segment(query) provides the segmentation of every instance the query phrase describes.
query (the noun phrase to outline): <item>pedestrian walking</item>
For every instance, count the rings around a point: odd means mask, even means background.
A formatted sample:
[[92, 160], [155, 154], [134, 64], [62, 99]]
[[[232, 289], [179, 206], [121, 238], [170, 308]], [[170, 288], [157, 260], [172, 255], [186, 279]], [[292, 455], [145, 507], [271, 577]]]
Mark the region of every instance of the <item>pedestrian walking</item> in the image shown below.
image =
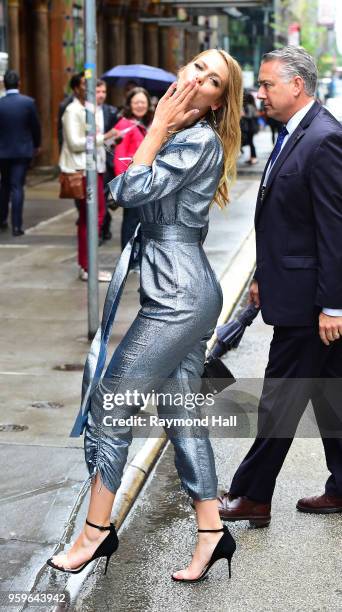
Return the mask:
[[0, 172], [1, 176], [0, 197], [0, 230], [5, 231], [8, 227], [9, 204], [11, 203], [11, 220], [13, 236], [18, 237], [24, 235], [23, 224], [24, 189], [27, 171], [33, 156], [39, 153], [41, 141], [41, 129], [35, 103], [33, 99], [20, 93], [19, 89], [20, 81], [19, 75], [13, 70], [7, 70], [4, 76], [5, 96], [0, 99]]
[[[84, 76], [80, 73], [74, 81], [74, 99], [66, 108], [62, 117], [63, 131], [63, 141], [59, 164], [61, 171], [67, 173], [73, 173], [79, 171], [84, 173], [83, 181], [84, 195], [86, 191], [85, 171], [86, 167], [86, 113], [85, 109], [86, 91], [86, 84]], [[118, 134], [117, 130], [112, 129], [102, 134], [101, 124], [97, 123], [98, 132], [96, 137], [97, 157], [98, 201], [98, 228], [100, 233], [105, 213], [104, 187], [103, 178], [106, 168], [106, 157], [104, 143], [106, 139], [115, 138]], [[86, 201], [85, 197], [79, 200], [78, 249], [78, 261], [80, 268], [79, 275], [80, 279], [86, 281], [88, 277], [87, 246], [87, 226]], [[110, 273], [103, 271], [98, 272], [98, 281], [109, 282], [111, 277]], [[98, 122], [99, 115], [95, 114]]]
[[270, 127], [271, 131], [272, 145], [274, 146], [276, 141], [276, 137], [282, 127], [282, 126], [281, 122], [280, 122], [275, 119], [271, 117], [267, 117], [266, 124]]
[[342, 127], [328, 111], [315, 100], [317, 69], [312, 57], [302, 48], [286, 47], [264, 55], [259, 74], [259, 99], [263, 100], [267, 115], [280, 121], [282, 125], [276, 144], [264, 170], [257, 201], [255, 217], [257, 260], [255, 276], [250, 289], [250, 300], [260, 306], [264, 321], [274, 328], [259, 410], [257, 437], [235, 474], [228, 493], [219, 498], [220, 516], [227, 520], [250, 520], [255, 526], [267, 526], [271, 519], [271, 503], [277, 477], [293, 440], [300, 418], [311, 399], [323, 443], [329, 476], [323, 494], [300, 499], [296, 508], [303, 512], [321, 514], [342, 511], [342, 412], [341, 408], [342, 350]]
[[[126, 171], [134, 155], [145, 136], [153, 117], [153, 110], [150, 97], [147, 91], [141, 87], [136, 87], [130, 89], [126, 97], [125, 105], [122, 111], [122, 117], [115, 126], [123, 135], [122, 142], [116, 146], [114, 156], [114, 174], [117, 176]], [[133, 234], [139, 222], [139, 208], [124, 208], [121, 230], [121, 249], [123, 250]]]
[[246, 163], [253, 165], [257, 163], [257, 155], [254, 143], [254, 136], [258, 133], [259, 129], [258, 118], [258, 113], [255, 102], [253, 94], [244, 91], [243, 117], [246, 124], [246, 145], [250, 147], [250, 159]]
[[[49, 565], [62, 571], [79, 572], [93, 559], [106, 555], [108, 561], [118, 545], [115, 527], [110, 524], [111, 509], [122, 475], [132, 437], [131, 427], [114, 423], [116, 417], [128, 418], [138, 412], [141, 401], [114, 408], [112, 424], [107, 422], [108, 411], [104, 409], [104, 400], [125, 392], [137, 383], [139, 393], [162, 391], [164, 397], [175, 398], [174, 392], [181, 391], [182, 404], [158, 405], [159, 415], [174, 413], [177, 418], [200, 417], [200, 406], [187, 407], [183, 398], [200, 390], [207, 342], [213, 331], [222, 306], [222, 291], [202, 247], [207, 231], [210, 204], [215, 200], [222, 208], [228, 200], [228, 181], [236, 175], [236, 160], [240, 151], [240, 133], [239, 124], [242, 105], [242, 72], [236, 61], [223, 50], [204, 51], [180, 70], [177, 81], [159, 101], [151, 127], [135, 154], [129, 168], [109, 184], [113, 199], [126, 208], [140, 207], [141, 243], [140, 310], [131, 327], [117, 348], [102, 379], [101, 375], [111, 325], [127, 273], [130, 257], [138, 239], [130, 240], [120, 259], [107, 294], [103, 321], [89, 354], [83, 378], [83, 402], [71, 435], [78, 436], [85, 430], [85, 456], [92, 482], [90, 503], [85, 526], [71, 549], [48, 560]], [[217, 559], [224, 558], [230, 563], [236, 545], [227, 528], [223, 528], [219, 518], [216, 499], [217, 480], [213, 453], [206, 428], [198, 427], [195, 422], [186, 432], [174, 425], [165, 428], [175, 448], [175, 462], [183, 487], [193, 499], [199, 528], [199, 538], [190, 566], [172, 575], [173, 580], [187, 582], [201, 581]]]

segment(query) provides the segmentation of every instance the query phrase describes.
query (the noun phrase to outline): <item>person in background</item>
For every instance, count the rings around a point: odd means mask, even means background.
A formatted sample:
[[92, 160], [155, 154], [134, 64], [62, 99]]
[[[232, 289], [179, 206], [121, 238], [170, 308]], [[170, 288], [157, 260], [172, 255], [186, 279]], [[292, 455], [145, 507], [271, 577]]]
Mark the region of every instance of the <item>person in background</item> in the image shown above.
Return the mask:
[[20, 94], [19, 89], [20, 77], [14, 70], [7, 70], [4, 76], [4, 85], [7, 93], [0, 101], [0, 170], [1, 176], [0, 199], [0, 229], [4, 231], [8, 228], [9, 203], [11, 200], [11, 216], [13, 237], [24, 235], [22, 214], [24, 201], [24, 187], [27, 170], [32, 159], [39, 151], [41, 140], [41, 129], [35, 103], [32, 98]]
[[282, 126], [281, 122], [271, 117], [267, 117], [267, 124], [270, 127], [272, 136], [272, 145], [274, 145], [276, 140], [276, 136], [279, 132], [282, 127]]
[[63, 127], [62, 118], [65, 111], [67, 107], [75, 98], [74, 89], [78, 87], [80, 79], [85, 79], [85, 74], [83, 70], [81, 72], [74, 74], [71, 78], [69, 82], [69, 88], [71, 89], [71, 93], [65, 97], [59, 105], [58, 115], [57, 122], [57, 129], [59, 149], [61, 152], [63, 141]]
[[258, 113], [255, 102], [253, 94], [248, 92], [244, 92], [244, 100], [243, 105], [244, 117], [246, 122], [247, 128], [247, 134], [246, 145], [250, 147], [250, 159], [246, 163], [253, 165], [257, 163], [257, 156], [255, 147], [253, 139], [255, 135], [259, 130], [258, 117]]
[[[98, 119], [98, 124], [102, 132], [105, 133], [109, 131], [118, 121], [118, 109], [111, 105], [105, 103], [107, 92], [107, 86], [105, 81], [98, 79], [96, 86], [96, 100]], [[106, 158], [106, 167], [104, 175], [104, 185], [105, 185], [114, 178], [113, 165], [113, 146], [106, 148], [105, 152]], [[112, 236], [110, 228], [111, 224], [111, 216], [107, 206], [101, 230], [101, 240], [110, 240]], [[120, 140], [116, 139], [113, 144], [119, 142]]]
[[[135, 153], [143, 140], [152, 121], [153, 113], [150, 96], [144, 88], [136, 87], [130, 90], [126, 98], [125, 105], [123, 109], [123, 116], [116, 125], [115, 128], [123, 134], [123, 139], [121, 143], [116, 146], [114, 157], [114, 175], [118, 176], [127, 170]], [[138, 208], [124, 208], [121, 232], [121, 246], [122, 251], [133, 234], [139, 221], [139, 212]]]
[[[67, 107], [75, 98], [75, 90], [79, 85], [80, 80], [85, 80], [85, 74], [83, 70], [81, 72], [74, 74], [71, 78], [69, 82], [69, 87], [71, 90], [71, 94], [67, 95], [60, 104], [59, 106], [57, 122], [57, 131], [59, 150], [61, 153], [63, 142], [63, 127], [62, 118]], [[80, 206], [80, 202], [77, 198], [74, 201], [76, 209], [79, 213]], [[76, 221], [77, 226], [79, 222], [79, 216]]]
[[[70, 173], [81, 170], [85, 173], [86, 165], [86, 114], [85, 110], [86, 90], [86, 81], [81, 72], [74, 82], [74, 99], [66, 108], [62, 117], [63, 131], [63, 141], [59, 164], [62, 172]], [[106, 158], [104, 146], [104, 140], [114, 138], [119, 134], [116, 130], [112, 129], [104, 133], [98, 122], [99, 113], [96, 113], [97, 126], [98, 132], [96, 137], [97, 153], [98, 189], [98, 218], [99, 234], [105, 214], [105, 204], [103, 178], [106, 167]], [[88, 279], [87, 264], [87, 233], [86, 198], [79, 200], [80, 208], [80, 213], [78, 227], [78, 261], [80, 268], [80, 279], [85, 281]], [[99, 271], [98, 281], [109, 282], [111, 278], [111, 274], [105, 271]], [[84, 177], [84, 192], [86, 188], [85, 175]]]
[[127, 81], [124, 87], [124, 98], [126, 101], [126, 98], [130, 91], [135, 88], [139, 86], [137, 82], [134, 80], [130, 80], [128, 81]]
[[158, 96], [155, 95], [151, 97], [151, 104], [153, 111], [154, 112], [157, 106], [159, 100]]

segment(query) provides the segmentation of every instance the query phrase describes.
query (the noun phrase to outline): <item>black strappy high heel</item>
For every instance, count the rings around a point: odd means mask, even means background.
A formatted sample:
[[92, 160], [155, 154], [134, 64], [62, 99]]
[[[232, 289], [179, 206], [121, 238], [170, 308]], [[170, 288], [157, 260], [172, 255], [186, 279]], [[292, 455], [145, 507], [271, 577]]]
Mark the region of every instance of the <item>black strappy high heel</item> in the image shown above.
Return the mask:
[[172, 575], [172, 580], [177, 582], [192, 583], [196, 583], [201, 581], [205, 578], [213, 564], [220, 559], [228, 559], [229, 578], [231, 578], [231, 563], [232, 557], [236, 549], [236, 543], [225, 524], [221, 529], [198, 529], [198, 533], [209, 532], [223, 532], [223, 535], [217, 544], [207, 565], [203, 569], [198, 578], [194, 579], [187, 579], [177, 578]]
[[102, 557], [106, 557], [106, 564], [104, 574], [106, 574], [109, 561], [112, 554], [117, 550], [119, 543], [118, 537], [116, 532], [115, 525], [111, 522], [109, 526], [99, 526], [89, 522], [86, 518], [86, 523], [90, 526], [98, 529], [101, 531], [110, 531], [108, 535], [98, 547], [90, 559], [76, 569], [69, 569], [55, 565], [50, 557], [46, 562], [53, 569], [72, 574], [78, 574], [90, 563], [96, 559]]

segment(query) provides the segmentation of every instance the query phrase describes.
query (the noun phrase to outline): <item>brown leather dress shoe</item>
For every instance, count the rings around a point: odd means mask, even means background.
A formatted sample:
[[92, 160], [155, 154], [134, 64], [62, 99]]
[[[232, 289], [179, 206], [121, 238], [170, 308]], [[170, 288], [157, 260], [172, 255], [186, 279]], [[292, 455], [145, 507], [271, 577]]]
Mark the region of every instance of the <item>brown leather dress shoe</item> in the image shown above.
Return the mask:
[[218, 507], [220, 516], [222, 520], [232, 521], [249, 520], [251, 526], [256, 527], [266, 527], [270, 524], [271, 518], [271, 504], [257, 502], [252, 500], [245, 496], [241, 497], [233, 497], [230, 493], [226, 493], [218, 498]]
[[296, 508], [302, 512], [320, 514], [326, 514], [342, 512], [342, 497], [336, 497], [325, 494], [321, 494], [323, 495], [304, 498], [300, 499], [297, 503]]

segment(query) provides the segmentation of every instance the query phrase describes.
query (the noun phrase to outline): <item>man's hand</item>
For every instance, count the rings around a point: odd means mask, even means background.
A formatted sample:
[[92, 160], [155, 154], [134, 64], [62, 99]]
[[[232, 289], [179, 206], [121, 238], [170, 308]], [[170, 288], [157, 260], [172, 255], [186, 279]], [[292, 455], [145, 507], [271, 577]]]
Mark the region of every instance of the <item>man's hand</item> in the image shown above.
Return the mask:
[[342, 336], [342, 316], [331, 316], [321, 312], [319, 316], [319, 334], [322, 341], [325, 345], [329, 346], [330, 342], [337, 340]]
[[108, 132], [104, 133], [103, 137], [105, 141], [107, 140], [114, 139], [115, 144], [117, 144], [122, 141], [123, 137], [120, 130], [114, 129], [116, 128], [111, 128]]
[[259, 293], [258, 282], [254, 279], [251, 283], [249, 290], [249, 296], [248, 303], [253, 303], [256, 307], [260, 308], [260, 302]]
[[114, 128], [112, 128], [114, 140], [114, 144], [116, 144], [116, 145], [121, 143], [123, 139], [123, 135], [122, 135], [121, 131]]

